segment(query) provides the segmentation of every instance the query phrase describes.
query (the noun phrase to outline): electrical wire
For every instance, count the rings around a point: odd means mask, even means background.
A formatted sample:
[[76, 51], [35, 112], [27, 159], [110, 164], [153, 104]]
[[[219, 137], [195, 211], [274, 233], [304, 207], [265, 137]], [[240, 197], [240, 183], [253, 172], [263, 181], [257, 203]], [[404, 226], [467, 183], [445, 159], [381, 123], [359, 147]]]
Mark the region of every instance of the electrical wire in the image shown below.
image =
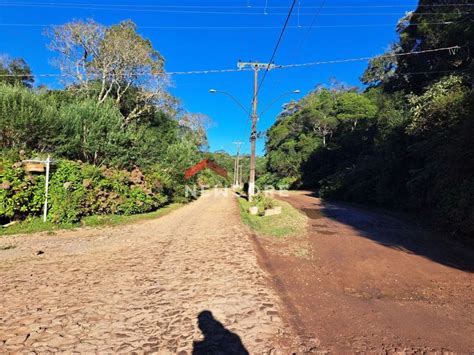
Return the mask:
[[[137, 25], [137, 27], [141, 29], [172, 30], [271, 30], [280, 29], [280, 26], [147, 26]], [[321, 28], [361, 28], [384, 27], [392, 27], [397, 24], [390, 23], [384, 24], [367, 24], [327, 25], [305, 26], [287, 26], [287, 29], [298, 29]], [[48, 27], [61, 26], [61, 24], [41, 24], [19, 23], [0, 23], [0, 27]], [[447, 21], [443, 22], [422, 23], [424, 25], [449, 25], [457, 22], [455, 21]], [[419, 24], [412, 24], [409, 26], [415, 26]]]
[[[17, 5], [32, 6], [36, 5], [53, 6], [77, 6], [90, 7], [101, 6], [114, 8], [142, 8], [146, 9], [161, 8], [192, 9], [244, 9], [248, 8], [259, 9], [286, 9], [286, 6], [268, 6], [268, 3], [264, 6], [251, 6], [248, 0], [246, 6], [231, 6], [209, 5], [181, 5], [159, 4], [107, 4], [87, 3], [79, 2], [81, 3], [67, 2], [39, 2], [7, 1], [2, 3], [2, 5]], [[406, 5], [396, 4], [398, 5], [338, 5], [326, 6], [326, 8], [338, 9], [341, 8], [345, 9], [368, 8], [406, 8]], [[470, 7], [474, 6], [474, 4], [464, 4], [458, 3], [456, 4], [435, 4], [417, 5], [421, 8], [442, 7], [457, 7], [461, 6]], [[301, 9], [315, 9], [320, 6], [300, 6]]]
[[[364, 61], [376, 58], [386, 58], [407, 56], [446, 51], [453, 53], [466, 46], [450, 46], [452, 47], [447, 47], [404, 53], [385, 54], [378, 56], [370, 56], [353, 58], [332, 60], [311, 62], [305, 63], [288, 64], [275, 66], [275, 69], [281, 69], [305, 67], [330, 64], [335, 64], [359, 61]], [[248, 71], [253, 70], [249, 68], [245, 68], [243, 69], [216, 69], [202, 70], [180, 71], [172, 71], [163, 73], [167, 75], [190, 75], [203, 74], [226, 73]], [[66, 77], [71, 75], [58, 73], [48, 73], [46, 74], [32, 74], [28, 75], [22, 74], [0, 74], [0, 77]]]
[[268, 72], [273, 62], [280, 45], [282, 39], [288, 24], [290, 18], [296, 3], [296, 0], [293, 0], [285, 21], [273, 51], [267, 66], [262, 77], [262, 78], [254, 95], [253, 100], [256, 100], [256, 98], [264, 82]]
[[308, 37], [311, 30], [314, 26], [317, 18], [323, 8], [325, 4], [326, 0], [322, 0], [319, 7], [317, 11], [314, 15], [313, 17], [310, 25], [304, 36], [300, 42], [298, 46], [298, 48], [296, 52], [299, 52], [302, 48], [304, 43]]
[[[368, 56], [367, 57], [363, 57], [343, 59], [335, 60], [321, 61], [295, 64], [279, 65], [274, 68], [276, 69], [293, 68], [313, 66], [319, 65], [344, 63], [351, 62], [371, 60], [376, 57]], [[444, 51], [448, 51], [453, 52], [458, 50], [462, 48], [461, 46], [450, 46], [452, 47], [447, 47], [427, 50], [411, 52], [404, 53], [384, 54], [377, 57], [378, 58], [388, 58], [399, 57], [429, 53]]]
[[[41, 8], [56, 8], [82, 10], [93, 10], [116, 11], [139, 12], [174, 13], [189, 14], [229, 15], [264, 16], [270, 15], [275, 16], [283, 16], [287, 15], [286, 13], [276, 12], [249, 12], [227, 11], [192, 10], [187, 10], [168, 8], [148, 8], [126, 7], [111, 7], [108, 5], [95, 5], [85, 6], [79, 3], [78, 4], [42, 3], [6, 3], [2, 2], [0, 6], [20, 7]], [[406, 13], [397, 12], [385, 13], [376, 12], [368, 13], [355, 13], [347, 12], [345, 13], [324, 13], [319, 16], [402, 16]], [[416, 15], [448, 15], [453, 13], [439, 13], [422, 13], [420, 12]], [[314, 16], [314, 13], [302, 12], [299, 16]], [[472, 12], [457, 12], [457, 14], [472, 14]]]

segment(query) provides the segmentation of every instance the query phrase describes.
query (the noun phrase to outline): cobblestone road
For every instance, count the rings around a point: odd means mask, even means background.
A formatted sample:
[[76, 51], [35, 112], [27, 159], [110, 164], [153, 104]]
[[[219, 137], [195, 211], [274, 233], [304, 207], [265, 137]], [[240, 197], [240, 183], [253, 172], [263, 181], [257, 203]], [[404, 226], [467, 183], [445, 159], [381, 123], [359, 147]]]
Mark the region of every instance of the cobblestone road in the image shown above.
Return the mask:
[[194, 350], [226, 350], [227, 353], [263, 353], [273, 349], [284, 326], [279, 316], [278, 299], [268, 285], [266, 274], [258, 266], [251, 241], [240, 223], [238, 209], [233, 196], [217, 196], [209, 193], [198, 200], [161, 218], [119, 227], [58, 232], [54, 235], [0, 237], [0, 246], [15, 245], [14, 249], [0, 251], [0, 352], [36, 351], [131, 352], [190, 353]]

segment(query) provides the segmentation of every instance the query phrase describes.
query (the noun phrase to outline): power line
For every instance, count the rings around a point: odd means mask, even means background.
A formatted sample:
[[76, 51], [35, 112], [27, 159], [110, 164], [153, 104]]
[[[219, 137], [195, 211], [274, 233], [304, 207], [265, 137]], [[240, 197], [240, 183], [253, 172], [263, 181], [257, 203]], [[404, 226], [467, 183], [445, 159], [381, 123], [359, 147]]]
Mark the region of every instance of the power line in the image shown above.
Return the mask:
[[261, 80], [254, 96], [253, 100], [255, 100], [264, 82], [268, 72], [273, 62], [284, 34], [295, 5], [297, 0], [293, 0], [290, 8], [287, 15], [286, 19], [279, 36], [270, 59], [267, 65]]
[[[112, 7], [109, 5], [95, 5], [85, 6], [81, 4], [39, 3], [0, 3], [0, 6], [20, 7], [41, 8], [56, 8], [82, 10], [93, 10], [116, 11], [139, 12], [175, 13], [188, 14], [230, 15], [263, 16], [271, 15], [274, 16], [285, 16], [287, 13], [275, 12], [265, 12], [267, 13], [246, 11], [247, 12], [229, 11], [190, 10], [175, 9], [171, 8], [148, 8], [126, 7]], [[367, 13], [355, 13], [348, 12], [344, 13], [323, 13], [319, 16], [402, 16], [406, 13], [402, 12], [380, 13], [381, 12]], [[432, 13], [423, 13], [419, 12], [418, 15], [449, 15], [453, 13], [440, 12]], [[314, 13], [305, 12], [301, 12], [299, 16], [314, 16]], [[472, 12], [456, 12], [456, 14], [472, 14]]]
[[[137, 27], [141, 29], [174, 30], [271, 30], [280, 29], [280, 26], [145, 26], [137, 25]], [[305, 26], [287, 26], [287, 29], [324, 28], [361, 28], [384, 27], [392, 27], [397, 25], [394, 23], [386, 24], [367, 24], [327, 25]], [[42, 24], [20, 23], [0, 23], [0, 27], [49, 27], [60, 26], [63, 24]], [[447, 21], [443, 22], [423, 23], [423, 25], [449, 25], [457, 22], [455, 21]], [[410, 26], [415, 26], [419, 24], [410, 24]]]
[[[294, 68], [300, 67], [304, 67], [328, 64], [334, 64], [351, 62], [371, 60], [371, 59], [376, 58], [373, 56], [366, 56], [368, 57], [363, 57], [343, 59], [335, 60], [321, 61], [305, 63], [294, 64], [280, 65], [276, 66], [275, 69]], [[427, 50], [412, 52], [403, 53], [385, 54], [377, 56], [379, 58], [389, 58], [406, 56], [437, 52], [444, 51], [448, 51], [453, 52], [462, 48], [461, 46], [454, 46], [450, 47], [447, 47]]]
[[[268, 3], [264, 6], [250, 6], [248, 3], [247, 6], [232, 6], [210, 5], [190, 5], [144, 4], [107, 4], [87, 3], [55, 2], [37, 2], [33, 3], [29, 2], [13, 1], [2, 2], [1, 5], [44, 6], [71, 6], [94, 7], [127, 8], [141, 8], [148, 9], [161, 8], [165, 9], [169, 8], [176, 9], [254, 9], [286, 9], [286, 6], [268, 6]], [[338, 9], [341, 8], [346, 9], [369, 8], [405, 8], [408, 6], [396, 4], [398, 5], [338, 5], [326, 6], [326, 8]], [[421, 8], [440, 7], [457, 7], [461, 6], [470, 7], [474, 6], [474, 4], [459, 4], [435, 4], [417, 5]], [[315, 9], [319, 6], [300, 6], [300, 9]]]
[[317, 18], [325, 4], [326, 0], [322, 0], [320, 5], [317, 11], [314, 15], [311, 23], [309, 27], [304, 36], [300, 42], [298, 48], [296, 52], [299, 52], [302, 48], [304, 43], [309, 35], [309, 34], [314, 26]]
[[[465, 46], [453, 46], [447, 47], [411, 52], [388, 54], [383, 54], [379, 56], [369, 56], [352, 58], [321, 61], [302, 63], [278, 65], [273, 69], [281, 69], [305, 67], [330, 64], [335, 64], [369, 60], [377, 57], [380, 58], [386, 58], [408, 56], [445, 51], [454, 52], [464, 47]], [[215, 69], [203, 70], [181, 71], [172, 71], [163, 73], [167, 75], [189, 75], [202, 74], [225, 73], [247, 71], [254, 69], [244, 69]], [[0, 74], [0, 77], [67, 77], [72, 75], [57, 73], [48, 73], [46, 74], [32, 74], [28, 75], [20, 74]]]
[[[408, 5], [330, 5], [325, 8], [338, 9], [340, 8], [343, 9], [370, 8], [406, 8]], [[473, 7], [474, 4], [428, 4], [426, 5], [417, 5], [417, 7], [427, 8], [434, 7], [456, 7], [460, 6]], [[319, 6], [302, 6], [301, 9], [317, 9]], [[267, 8], [280, 9], [284, 8], [286, 7], [272, 6]], [[257, 6], [253, 8], [258, 8]]]

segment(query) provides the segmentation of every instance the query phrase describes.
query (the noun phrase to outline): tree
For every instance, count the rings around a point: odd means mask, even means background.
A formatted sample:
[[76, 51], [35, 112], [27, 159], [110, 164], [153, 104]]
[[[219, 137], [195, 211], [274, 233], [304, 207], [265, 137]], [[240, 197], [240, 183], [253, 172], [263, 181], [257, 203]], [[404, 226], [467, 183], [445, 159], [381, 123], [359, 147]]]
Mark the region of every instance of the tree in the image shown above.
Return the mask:
[[28, 89], [23, 87], [9, 85], [0, 83], [0, 147], [10, 149], [33, 149], [41, 151], [51, 148], [48, 143], [49, 139], [54, 136], [57, 128], [55, 117], [57, 113], [54, 101], [49, 99], [43, 95], [39, 95]]
[[194, 113], [184, 112], [178, 119], [179, 126], [181, 127], [183, 134], [186, 138], [190, 140], [197, 146], [202, 148], [206, 148], [208, 144], [207, 137], [207, 129], [211, 126], [212, 122], [210, 118], [206, 115], [198, 113]]
[[402, 20], [397, 29], [400, 39], [397, 45], [403, 53], [417, 52], [448, 47], [459, 46], [459, 50], [433, 52], [397, 57], [396, 72], [392, 79], [385, 83], [390, 91], [403, 90], [408, 93], [413, 92], [418, 94], [431, 83], [438, 80], [450, 71], [465, 72], [472, 80], [473, 64], [471, 53], [474, 35], [474, 23], [472, 19], [472, 1], [468, 0], [455, 1], [455, 4], [450, 1], [420, 0], [417, 9]]
[[50, 42], [49, 46], [50, 50], [57, 52], [59, 55], [54, 62], [60, 69], [64, 77], [65, 84], [69, 85], [73, 85], [78, 89], [89, 89], [89, 84], [96, 79], [91, 68], [92, 59], [99, 55], [99, 48], [105, 33], [105, 27], [90, 19], [86, 21], [79, 20], [67, 23], [63, 25], [51, 27], [45, 31], [45, 35], [50, 38]]
[[378, 86], [383, 82], [385, 82], [389, 79], [395, 75], [397, 64], [397, 59], [394, 55], [401, 50], [393, 44], [390, 49], [382, 55], [373, 58], [369, 60], [368, 66], [360, 78], [361, 82], [371, 87]]
[[339, 120], [343, 121], [347, 121], [351, 123], [351, 130], [354, 130], [357, 126], [358, 122], [363, 119], [367, 119], [369, 120], [373, 119], [377, 111], [377, 107], [372, 103], [370, 99], [365, 96], [358, 93], [352, 92], [345, 92], [340, 95], [337, 99], [336, 107], [337, 113], [336, 115]]
[[467, 116], [468, 108], [463, 104], [466, 100], [469, 92], [463, 84], [462, 77], [452, 75], [444, 78], [430, 86], [422, 95], [411, 95], [408, 99], [412, 120], [407, 129], [407, 133], [416, 134], [426, 132], [435, 129], [439, 130], [441, 129], [445, 130], [458, 123], [460, 119]]
[[303, 107], [301, 114], [310, 125], [315, 134], [322, 138], [323, 146], [326, 146], [327, 142], [327, 137], [332, 135], [337, 127], [339, 122], [336, 116], [335, 107], [336, 103], [335, 94], [328, 90], [323, 88], [320, 88], [303, 99]]
[[119, 105], [123, 104], [126, 93], [133, 91], [134, 105], [127, 110], [124, 123], [128, 124], [132, 120], [150, 112], [154, 107], [165, 107], [170, 98], [165, 89], [168, 81], [164, 71], [164, 60], [160, 53], [154, 49], [150, 41], [145, 39], [136, 32], [136, 25], [130, 21], [125, 21], [113, 26], [106, 27], [91, 20], [71, 22], [60, 26], [54, 26], [47, 34], [51, 39], [50, 48], [60, 54], [57, 63], [70, 82], [71, 88], [93, 92], [98, 103], [102, 104], [109, 98], [113, 98]]
[[59, 119], [61, 123], [61, 129], [56, 140], [56, 151], [62, 155], [73, 159], [78, 158], [83, 161], [98, 165], [120, 161], [120, 154], [125, 155], [127, 152], [127, 145], [130, 146], [130, 138], [128, 132], [122, 125], [122, 117], [118, 109], [110, 101], [101, 105], [97, 105], [95, 101], [90, 100], [83, 100], [64, 105], [59, 109]]
[[30, 88], [34, 85], [34, 78], [30, 68], [24, 59], [20, 58], [11, 58], [6, 55], [0, 55], [0, 81], [12, 85], [16, 85], [18, 84]]

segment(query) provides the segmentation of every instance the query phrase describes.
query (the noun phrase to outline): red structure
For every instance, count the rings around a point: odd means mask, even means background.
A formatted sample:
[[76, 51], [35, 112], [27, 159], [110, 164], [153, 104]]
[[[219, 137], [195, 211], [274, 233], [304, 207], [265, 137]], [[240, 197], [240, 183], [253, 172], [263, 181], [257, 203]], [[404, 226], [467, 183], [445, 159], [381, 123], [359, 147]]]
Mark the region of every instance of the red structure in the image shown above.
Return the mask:
[[211, 169], [218, 174], [226, 178], [228, 177], [227, 172], [227, 171], [218, 165], [213, 161], [209, 159], [205, 159], [200, 162], [186, 170], [184, 175], [185, 179], [189, 179], [200, 171], [206, 168], [210, 168]]

